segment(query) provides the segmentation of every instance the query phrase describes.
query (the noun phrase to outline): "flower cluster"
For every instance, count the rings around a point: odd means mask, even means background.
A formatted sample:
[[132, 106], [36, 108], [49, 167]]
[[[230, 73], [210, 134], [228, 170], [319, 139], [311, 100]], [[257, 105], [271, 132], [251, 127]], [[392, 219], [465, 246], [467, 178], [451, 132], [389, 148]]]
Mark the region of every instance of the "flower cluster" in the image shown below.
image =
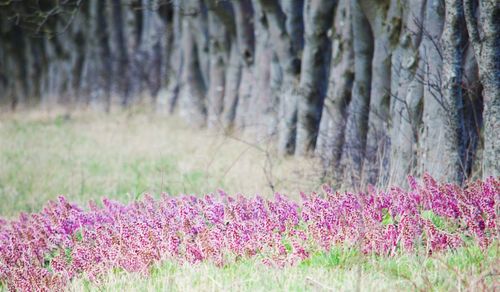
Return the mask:
[[393, 188], [388, 191], [371, 190], [366, 193], [338, 193], [325, 186], [323, 194], [303, 194], [300, 204], [277, 193], [272, 200], [259, 197], [230, 196], [221, 191], [201, 198], [192, 196], [171, 197], [166, 195], [157, 200], [146, 194], [143, 200], [126, 205], [105, 199], [100, 207], [91, 201], [87, 210], [70, 203], [62, 196], [55, 202], [49, 202], [41, 212], [34, 214], [21, 214], [17, 220], [8, 221], [0, 218], [0, 281], [10, 289], [26, 291], [63, 290], [68, 282], [76, 276], [85, 277], [93, 281], [99, 281], [99, 275], [116, 268], [147, 274], [152, 264], [167, 259], [181, 264], [208, 261], [220, 266], [245, 258], [256, 257], [266, 264], [278, 267], [293, 264], [309, 257], [310, 253], [341, 245], [354, 247], [365, 253], [391, 256], [398, 252], [411, 252], [417, 249], [430, 253], [458, 247], [469, 241], [474, 241], [485, 249], [499, 236], [498, 221], [500, 203], [500, 181], [497, 177], [475, 182], [464, 188], [449, 184], [440, 184], [427, 175], [420, 184], [410, 177], [411, 191]]

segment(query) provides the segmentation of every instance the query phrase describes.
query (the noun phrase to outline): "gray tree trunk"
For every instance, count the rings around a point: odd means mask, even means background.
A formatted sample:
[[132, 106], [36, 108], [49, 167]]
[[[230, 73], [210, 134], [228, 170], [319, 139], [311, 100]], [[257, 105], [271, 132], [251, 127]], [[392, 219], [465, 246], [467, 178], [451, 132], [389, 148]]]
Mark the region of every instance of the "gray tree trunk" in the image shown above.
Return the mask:
[[255, 58], [245, 58], [247, 65], [243, 69], [239, 92], [239, 103], [236, 116], [236, 124], [239, 129], [243, 128], [246, 133], [254, 137], [258, 134], [266, 133], [269, 128], [269, 121], [273, 119], [273, 113], [268, 110], [274, 103], [274, 97], [271, 91], [271, 62], [273, 51], [270, 42], [270, 33], [266, 27], [267, 17], [259, 0], [252, 0], [254, 12], [253, 23], [255, 39], [255, 48], [254, 52]]
[[354, 77], [354, 57], [352, 43], [353, 39], [352, 30], [350, 4], [350, 0], [340, 0], [337, 7], [335, 15], [335, 21], [333, 32], [332, 52], [328, 91], [324, 103], [323, 111], [321, 119], [316, 150], [317, 155], [321, 158], [326, 177], [339, 178], [343, 175], [340, 169], [340, 160], [344, 143], [344, 132], [346, 120], [346, 111], [351, 98], [351, 94]]
[[370, 25], [363, 13], [358, 0], [351, 1], [351, 11], [353, 26], [354, 71], [355, 75], [352, 93], [352, 99], [349, 105], [345, 133], [345, 141], [342, 153], [341, 163], [346, 180], [346, 184], [351, 185], [357, 185], [361, 178], [361, 172], [364, 155], [364, 151], [366, 144], [366, 140], [369, 105], [371, 86], [371, 78], [372, 68], [371, 64], [373, 55], [373, 36], [371, 30], [369, 29]]
[[483, 111], [484, 125], [483, 133], [484, 139], [483, 162], [482, 173], [483, 177], [496, 176], [500, 175], [500, 149], [499, 145], [500, 137], [500, 48], [500, 2], [493, 0], [488, 0], [480, 1], [479, 8], [480, 16], [479, 18], [482, 29], [482, 36], [477, 19], [474, 14], [474, 1], [470, 0], [464, 0], [464, 5], [465, 17], [470, 40], [475, 52], [476, 59], [478, 63], [480, 79], [483, 86], [483, 91], [484, 107]]
[[442, 83], [442, 49], [440, 45], [440, 41], [444, 23], [444, 3], [440, 0], [428, 0], [426, 6], [426, 14], [424, 22], [424, 29], [422, 43], [422, 55], [424, 68], [422, 81], [424, 85], [423, 112], [423, 126], [422, 133], [419, 137], [420, 151], [421, 160], [420, 163], [420, 174], [427, 172], [438, 179], [444, 179], [448, 167], [445, 158], [442, 154], [446, 152], [446, 130], [443, 126], [447, 120], [443, 100]]
[[162, 84], [162, 59], [164, 58], [165, 50], [164, 43], [165, 45], [166, 30], [158, 12], [159, 8], [159, 4], [158, 0], [142, 0], [142, 27], [139, 51], [139, 60], [142, 69], [141, 73], [144, 84], [144, 88], [149, 95], [155, 100]]
[[209, 77], [207, 101], [208, 117], [208, 128], [222, 127], [221, 115], [223, 110], [225, 89], [225, 74], [228, 61], [228, 38], [227, 31], [211, 10], [209, 9], [208, 17], [210, 41], [210, 62]]
[[209, 78], [207, 102], [208, 116], [208, 127], [223, 129], [224, 127], [222, 119], [222, 115], [224, 108], [224, 99], [226, 92], [226, 72], [228, 68], [230, 44], [230, 34], [235, 37], [235, 25], [232, 11], [232, 7], [218, 3], [214, 0], [206, 0], [206, 5], [208, 9], [208, 27], [210, 42], [209, 48], [210, 60]]
[[445, 114], [444, 128], [446, 129], [445, 142], [445, 152], [441, 154], [447, 166], [446, 175], [449, 180], [462, 184], [466, 174], [465, 155], [465, 141], [464, 108], [462, 88], [463, 60], [463, 55], [465, 39], [463, 7], [462, 0], [446, 0], [445, 5], [445, 22], [441, 39], [443, 50], [442, 83], [443, 104], [445, 108]]
[[184, 60], [184, 70], [182, 71], [181, 82], [182, 85], [180, 94], [179, 107], [180, 115], [191, 124], [200, 127], [206, 125], [206, 104], [205, 102], [206, 88], [203, 77], [201, 65], [199, 60], [198, 45], [195, 34], [197, 31], [196, 27], [198, 21], [195, 17], [201, 17], [198, 14], [200, 10], [197, 0], [192, 0], [183, 2], [183, 9], [185, 14], [182, 18], [182, 42], [181, 46], [183, 50]]
[[482, 89], [479, 77], [478, 66], [474, 55], [474, 51], [471, 45], [468, 45], [464, 57], [463, 83], [464, 85], [464, 122], [466, 130], [466, 150], [465, 157], [466, 173], [471, 180], [481, 176], [481, 158], [478, 149], [482, 148], [481, 137], [483, 103], [481, 91]]
[[173, 114], [176, 108], [180, 90], [182, 85], [181, 82], [181, 77], [184, 70], [184, 54], [181, 47], [182, 43], [182, 25], [183, 27], [182, 14], [180, 0], [175, 0], [173, 4], [173, 19], [172, 24], [173, 42], [169, 56], [170, 60], [167, 70], [167, 74], [168, 82], [166, 96], [167, 102], [166, 100], [167, 111], [171, 114]]
[[[244, 1], [236, 1], [233, 3], [237, 33], [237, 44], [239, 52], [243, 61], [242, 66], [241, 79], [239, 84], [238, 93], [238, 102], [235, 111], [234, 124], [235, 128], [242, 130], [248, 121], [246, 117], [250, 107], [252, 92], [252, 85], [255, 79], [253, 72], [254, 68], [258, 66], [255, 62], [256, 57], [255, 48], [257, 42], [267, 42], [267, 38], [265, 38], [261, 35], [257, 38], [258, 29], [262, 31], [261, 27], [262, 25], [260, 21], [262, 14], [260, 7], [257, 0], [250, 2], [250, 0]], [[256, 5], [251, 5], [255, 2]]]
[[302, 58], [298, 105], [298, 116], [296, 150], [296, 154], [301, 155], [312, 154], [315, 148], [321, 116], [323, 103], [328, 84], [328, 79], [331, 50], [331, 43], [328, 32], [332, 27], [335, 10], [336, 1], [328, 0], [307, 0], [304, 13], [305, 33], [305, 46]]
[[[280, 108], [278, 117], [280, 121], [278, 147], [279, 151], [284, 154], [290, 154], [294, 152], [295, 148], [296, 123], [297, 119], [297, 96], [294, 90], [297, 86], [299, 82], [300, 72], [300, 60], [298, 53], [290, 36], [295, 34], [295, 32], [287, 32], [286, 19], [296, 19], [295, 13], [299, 14], [303, 11], [292, 9], [296, 7], [291, 1], [283, 1], [283, 5], [290, 4], [290, 9], [283, 10], [280, 4], [277, 0], [259, 0], [265, 13], [267, 28], [272, 39], [272, 46], [283, 74], [283, 80], [280, 86], [273, 94], [279, 97], [279, 104]], [[293, 13], [285, 16], [284, 11]], [[290, 27], [296, 28], [301, 26], [294, 25]]]
[[106, 15], [106, 1], [98, 1], [98, 5], [94, 6], [97, 11], [95, 12], [97, 17], [96, 26], [96, 36], [98, 40], [97, 49], [100, 75], [99, 73], [99, 90], [103, 96], [98, 98], [104, 100], [105, 110], [108, 113], [110, 109], [111, 79], [111, 54], [109, 44], [108, 25], [108, 21]]
[[204, 0], [187, 0], [192, 9], [188, 10], [185, 10], [185, 16], [189, 16], [192, 24], [191, 28], [191, 32], [195, 40], [198, 58], [200, 72], [204, 83], [206, 86], [209, 82], [210, 56], [209, 57], [210, 47], [210, 43], [208, 27], [208, 17], [207, 8], [205, 4]]
[[368, 127], [365, 153], [362, 176], [365, 182], [375, 184], [378, 179], [385, 182], [385, 178], [379, 176], [379, 170], [388, 168], [389, 150], [389, 111], [391, 79], [391, 59], [392, 53], [397, 43], [401, 24], [401, 17], [397, 8], [398, 4], [396, 0], [387, 0], [374, 2], [366, 0], [361, 0], [360, 4], [370, 24], [374, 38], [374, 48], [372, 64], [371, 84]]
[[424, 67], [423, 60], [419, 58], [419, 49], [422, 50], [421, 44], [425, 1], [416, 1], [406, 0], [403, 11], [403, 25], [399, 40], [399, 45], [393, 55], [391, 78], [391, 130], [390, 134], [391, 146], [391, 152], [389, 180], [389, 184], [403, 186], [407, 183], [407, 174], [414, 174], [417, 161], [417, 146], [418, 130], [420, 126], [420, 117], [419, 106], [421, 105], [423, 97], [423, 83], [421, 79]]
[[250, 0], [234, 1], [233, 3], [235, 30], [235, 35], [231, 41], [231, 46], [229, 62], [229, 66], [226, 75], [226, 82], [227, 82], [224, 100], [223, 125], [226, 130], [232, 130], [237, 116], [237, 108], [246, 104], [248, 105], [248, 99], [241, 96], [240, 88], [244, 86], [242, 83], [243, 76], [249, 76], [254, 63], [254, 29], [252, 24], [253, 10]]
[[122, 2], [119, 0], [111, 0], [112, 19], [113, 23], [112, 28], [113, 43], [115, 55], [113, 56], [114, 64], [113, 68], [115, 80], [116, 92], [121, 98], [122, 105], [124, 105], [128, 102], [129, 96], [129, 84], [130, 80], [129, 75], [129, 55], [127, 45], [125, 38], [125, 33], [124, 29], [125, 25], [125, 12], [122, 6]]
[[[68, 86], [72, 96], [72, 100], [71, 103], [81, 105], [80, 93], [80, 89], [79, 87], [82, 76], [82, 70], [85, 57], [85, 47], [83, 43], [85, 36], [85, 28], [82, 14], [78, 13], [75, 17], [73, 26], [69, 28], [69, 33], [71, 36], [71, 40], [68, 48], [70, 56], [70, 60], [67, 65], [69, 70], [69, 76]], [[35, 66], [38, 73], [34, 75], [39, 76], [42, 70], [40, 62], [41, 56], [41, 52], [38, 51], [33, 53], [33, 57], [36, 63], [39, 63]], [[113, 76], [115, 71], [112, 68]]]
[[243, 64], [243, 59], [241, 58], [236, 40], [233, 40], [231, 43], [230, 55], [225, 77], [226, 82], [224, 96], [224, 104], [222, 116], [222, 126], [224, 130], [230, 130], [232, 127], [235, 119], [239, 96], [238, 96], [240, 84], [242, 70]]

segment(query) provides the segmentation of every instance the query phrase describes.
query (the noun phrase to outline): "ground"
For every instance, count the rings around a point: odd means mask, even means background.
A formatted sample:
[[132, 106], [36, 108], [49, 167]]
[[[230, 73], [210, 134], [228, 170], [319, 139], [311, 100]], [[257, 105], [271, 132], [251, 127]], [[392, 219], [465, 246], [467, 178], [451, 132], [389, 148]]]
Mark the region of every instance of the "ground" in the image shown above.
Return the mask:
[[[47, 112], [35, 111], [0, 114], [0, 217], [14, 218], [22, 211], [35, 212], [40, 210], [47, 201], [62, 193], [70, 200], [82, 205], [91, 200], [99, 200], [104, 196], [126, 202], [140, 198], [145, 191], [157, 196], [164, 192], [172, 195], [209, 193], [222, 189], [231, 194], [242, 193], [248, 195], [261, 194], [268, 197], [275, 190], [295, 198], [299, 198], [299, 191], [317, 191], [322, 183], [319, 174], [319, 162], [313, 159], [295, 158], [279, 158], [267, 143], [254, 144], [247, 139], [205, 130], [190, 129], [174, 117], [166, 117], [144, 110], [109, 114], [57, 111]], [[493, 244], [486, 252], [474, 246], [431, 256], [420, 251], [413, 255], [402, 254], [391, 257], [364, 256], [351, 248], [337, 248], [326, 254], [318, 253], [299, 265], [285, 268], [270, 268], [255, 260], [246, 260], [221, 268], [208, 263], [191, 265], [166, 262], [155, 265], [147, 275], [131, 274], [118, 270], [104, 276], [97, 285], [78, 278], [70, 286], [70, 290], [172, 290], [176, 291], [195, 290], [258, 290], [262, 291], [345, 290], [426, 290], [499, 289], [495, 267], [499, 264], [499, 244]]]

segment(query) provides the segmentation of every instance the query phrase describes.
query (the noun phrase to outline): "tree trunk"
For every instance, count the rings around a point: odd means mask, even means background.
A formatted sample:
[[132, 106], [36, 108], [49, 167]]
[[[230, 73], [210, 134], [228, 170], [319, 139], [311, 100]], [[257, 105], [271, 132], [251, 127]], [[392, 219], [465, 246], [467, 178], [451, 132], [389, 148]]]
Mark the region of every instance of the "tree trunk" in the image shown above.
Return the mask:
[[182, 18], [182, 46], [184, 57], [184, 69], [182, 73], [181, 80], [182, 87], [181, 90], [179, 104], [180, 115], [191, 124], [200, 127], [205, 125], [206, 119], [206, 107], [205, 100], [206, 88], [202, 74], [198, 51], [198, 46], [195, 35], [196, 31], [195, 27], [197, 23], [196, 17], [199, 17], [199, 7], [196, 0], [182, 3], [185, 15]]
[[[62, 88], [61, 82], [62, 83], [59, 64], [58, 56], [59, 46], [57, 38], [50, 38], [52, 39], [44, 38], [44, 50], [47, 61], [47, 68], [45, 73], [43, 93], [41, 100], [44, 107], [49, 108], [57, 104], [59, 96], [61, 96]], [[19, 89], [16, 91], [20, 93]]]
[[[210, 64], [207, 103], [208, 117], [208, 128], [223, 128], [222, 118], [221, 117], [224, 107], [224, 100], [226, 85], [226, 69], [228, 68], [229, 50], [229, 32], [230, 27], [234, 32], [234, 23], [225, 23], [225, 17], [231, 19], [231, 16], [228, 11], [225, 11], [225, 7], [215, 2], [215, 0], [207, 0], [206, 3], [208, 10], [208, 31], [210, 40], [209, 49], [209, 56]], [[229, 14], [226, 17], [225, 13]]]
[[340, 178], [342, 174], [339, 170], [340, 162], [344, 140], [344, 134], [346, 114], [346, 110], [351, 99], [351, 94], [354, 76], [354, 60], [352, 44], [353, 38], [352, 33], [351, 14], [349, 0], [340, 0], [337, 7], [335, 15], [335, 22], [333, 32], [332, 53], [328, 92], [325, 99], [320, 125], [316, 150], [317, 155], [321, 158], [326, 176], [334, 178]]
[[424, 68], [422, 81], [424, 85], [423, 114], [423, 126], [422, 133], [419, 140], [421, 160], [420, 165], [421, 168], [420, 173], [427, 172], [438, 179], [444, 179], [448, 167], [444, 157], [446, 141], [444, 125], [446, 121], [443, 100], [441, 68], [442, 66], [442, 49], [439, 42], [443, 30], [444, 18], [444, 3], [440, 0], [428, 0], [426, 6], [426, 16], [424, 22], [424, 32], [422, 42], [423, 49], [422, 54]]
[[389, 180], [389, 185], [394, 185], [405, 186], [407, 182], [407, 174], [414, 174], [415, 167], [417, 162], [417, 150], [416, 146], [418, 135], [418, 129], [420, 126], [420, 117], [419, 106], [421, 105], [423, 97], [423, 83], [421, 79], [424, 67], [423, 61], [419, 56], [419, 47], [422, 51], [421, 45], [425, 1], [416, 1], [406, 0], [403, 12], [403, 29], [400, 35], [399, 44], [393, 55], [391, 78], [391, 123], [392, 125], [390, 134], [391, 148], [391, 152]]
[[309, 0], [280, 0], [280, 2], [283, 12], [286, 16], [285, 24], [286, 30], [289, 34], [294, 50], [298, 52], [302, 50], [304, 45], [304, 2]]
[[209, 77], [210, 63], [210, 59], [209, 55], [210, 49], [210, 45], [207, 7], [206, 6], [204, 0], [186, 0], [192, 8], [189, 10], [185, 10], [186, 16], [189, 16], [191, 20], [191, 32], [194, 38], [196, 45], [196, 50], [201, 76], [205, 85], [209, 83], [210, 75]]
[[20, 27], [16, 27], [12, 33], [12, 38], [13, 42], [11, 46], [11, 55], [15, 60], [15, 66], [12, 71], [14, 76], [13, 80], [15, 89], [14, 93], [13, 107], [15, 108], [20, 104], [24, 104], [28, 98], [26, 85], [27, 81], [27, 74], [26, 70], [27, 66], [27, 61], [26, 55], [24, 50], [26, 46], [26, 38], [23, 32]]
[[113, 59], [115, 64], [113, 66], [115, 74], [114, 74], [118, 96], [121, 96], [121, 101], [122, 105], [126, 105], [128, 101], [130, 92], [129, 87], [130, 78], [129, 77], [129, 55], [124, 33], [125, 22], [124, 24], [125, 19], [121, 1], [119, 0], [111, 0], [112, 18], [113, 23], [112, 28], [113, 43], [115, 54]]
[[253, 23], [255, 39], [255, 48], [254, 52], [255, 58], [245, 58], [247, 64], [243, 69], [239, 92], [239, 103], [236, 115], [236, 124], [239, 129], [243, 128], [247, 134], [254, 136], [259, 133], [266, 133], [268, 126], [269, 120], [272, 120], [272, 114], [267, 109], [273, 105], [274, 98], [271, 89], [271, 60], [273, 53], [270, 41], [270, 34], [266, 27], [267, 17], [259, 0], [252, 0], [254, 11]]
[[181, 6], [180, 0], [175, 0], [173, 6], [173, 19], [172, 23], [173, 43], [169, 56], [170, 60], [167, 70], [168, 81], [167, 94], [167, 109], [170, 114], [173, 114], [176, 108], [179, 95], [182, 86], [181, 79], [184, 70], [184, 54], [181, 48], [182, 42], [182, 30], [183, 24]]
[[[80, 89], [81, 80], [82, 76], [83, 64], [85, 60], [85, 47], [84, 43], [85, 37], [85, 33], [84, 18], [82, 13], [78, 13], [75, 17], [73, 26], [71, 28], [71, 42], [69, 50], [70, 56], [70, 61], [67, 65], [69, 68], [69, 80], [68, 85], [72, 93], [72, 103], [79, 105], [81, 104]], [[43, 69], [40, 61], [41, 57], [41, 53], [38, 49], [33, 58], [36, 60], [39, 73], [37, 74], [38, 76]], [[114, 77], [115, 69], [111, 68]]]
[[349, 105], [345, 133], [345, 142], [341, 162], [346, 180], [346, 184], [356, 186], [360, 180], [362, 164], [364, 156], [364, 152], [366, 141], [367, 128], [370, 92], [371, 88], [371, 64], [373, 53], [373, 36], [371, 30], [369, 29], [370, 25], [363, 13], [357, 0], [351, 2], [351, 11], [353, 27], [354, 74], [355, 74], [352, 93], [352, 99]]
[[235, 35], [231, 42], [231, 49], [228, 69], [226, 75], [227, 84], [224, 99], [224, 112], [223, 117], [224, 128], [228, 130], [232, 129], [237, 117], [238, 108], [241, 107], [244, 113], [249, 103], [248, 100], [252, 90], [242, 91], [241, 89], [245, 87], [250, 89], [249, 84], [243, 84], [243, 82], [250, 83], [248, 78], [253, 77], [251, 71], [254, 65], [254, 26], [252, 25], [253, 11], [251, 0], [242, 0], [233, 2], [235, 30]]
[[163, 45], [166, 36], [165, 29], [158, 12], [159, 8], [158, 0], [142, 0], [142, 16], [141, 37], [139, 49], [139, 62], [141, 65], [141, 76], [145, 85], [144, 89], [148, 91], [149, 95], [155, 100], [162, 84], [161, 76], [162, 78], [162, 60], [165, 49]]
[[389, 134], [387, 129], [389, 128], [389, 112], [391, 77], [391, 58], [401, 26], [401, 19], [397, 8], [397, 4], [395, 0], [387, 0], [374, 2], [366, 0], [361, 0], [360, 4], [370, 24], [374, 38], [374, 48], [372, 64], [371, 85], [368, 125], [365, 154], [363, 168], [363, 178], [365, 182], [375, 184], [378, 180], [385, 181], [385, 178], [379, 176], [379, 169], [387, 169], [388, 159]]
[[478, 150], [482, 145], [481, 140], [481, 130], [483, 122], [482, 118], [483, 102], [481, 92], [482, 88], [479, 77], [478, 67], [472, 46], [468, 45], [465, 54], [463, 63], [464, 63], [463, 83], [464, 85], [464, 122], [466, 130], [466, 151], [464, 161], [466, 168], [466, 173], [469, 179], [475, 179], [480, 177], [481, 173], [481, 159]]
[[476, 59], [478, 63], [480, 79], [483, 86], [484, 109], [483, 112], [484, 125], [483, 132], [484, 142], [482, 174], [483, 178], [500, 175], [500, 148], [498, 144], [500, 137], [500, 56], [500, 37], [500, 4], [494, 0], [488, 0], [480, 1], [479, 9], [480, 15], [480, 21], [482, 28], [482, 37], [480, 34], [477, 19], [474, 14], [474, 0], [464, 0], [465, 17], [470, 40], [475, 52]]
[[105, 111], [109, 112], [110, 108], [111, 70], [111, 54], [109, 46], [108, 24], [105, 12], [106, 6], [106, 2], [98, 0], [98, 4], [95, 8], [98, 10], [96, 12], [97, 20], [96, 34], [98, 41], [97, 47], [98, 45], [97, 53], [98, 51], [99, 69], [100, 72], [99, 77], [99, 90], [102, 91], [102, 96], [100, 99], [104, 100], [105, 106]]
[[240, 84], [243, 62], [239, 52], [236, 40], [233, 40], [231, 43], [230, 55], [225, 77], [226, 82], [224, 96], [224, 104], [222, 118], [222, 125], [224, 130], [229, 130], [232, 128], [234, 120], [236, 115], [236, 111], [238, 104], [238, 93]]
[[[293, 42], [290, 36], [297, 34], [294, 32], [287, 32], [286, 25], [286, 19], [296, 19], [295, 13], [301, 14], [301, 10], [289, 9], [284, 10], [289, 11], [293, 14], [285, 15], [282, 8], [277, 0], [259, 0], [266, 15], [266, 22], [267, 28], [272, 39], [273, 50], [277, 57], [283, 76], [283, 80], [278, 92], [274, 92], [274, 96], [279, 96], [279, 102], [280, 108], [278, 117], [281, 122], [279, 129], [279, 135], [278, 148], [281, 153], [286, 154], [290, 154], [294, 152], [295, 148], [295, 139], [297, 115], [297, 96], [294, 90], [298, 84], [300, 73], [300, 60], [298, 56], [297, 48], [294, 47]], [[296, 7], [291, 1], [284, 1], [283, 4], [290, 4], [292, 9]], [[291, 26], [295, 28], [300, 26]]]
[[465, 177], [465, 140], [464, 111], [462, 88], [463, 56], [465, 36], [463, 22], [464, 24], [462, 0], [446, 0], [445, 5], [445, 22], [442, 36], [443, 58], [442, 74], [443, 84], [443, 103], [446, 112], [444, 124], [446, 130], [445, 141], [445, 152], [441, 154], [447, 167], [446, 172], [447, 179], [458, 183], [462, 183]]
[[324, 98], [328, 85], [327, 80], [328, 80], [331, 43], [327, 32], [332, 28], [334, 12], [336, 1], [328, 0], [307, 0], [306, 5], [307, 9], [304, 13], [305, 32], [305, 46], [302, 58], [298, 107], [298, 119], [296, 149], [296, 154], [300, 155], [304, 155], [313, 153], [316, 143]]
[[237, 34], [237, 39], [238, 49], [243, 61], [243, 65], [241, 74], [241, 78], [238, 90], [238, 103], [235, 114], [234, 121], [234, 127], [242, 130], [248, 121], [246, 117], [250, 109], [252, 93], [252, 85], [255, 82], [254, 67], [262, 65], [254, 62], [257, 57], [256, 50], [257, 44], [265, 43], [268, 40], [261, 35], [257, 35], [258, 31], [263, 32], [261, 20], [263, 16], [262, 10], [257, 0], [249, 1], [251, 0], [243, 0], [233, 2]]

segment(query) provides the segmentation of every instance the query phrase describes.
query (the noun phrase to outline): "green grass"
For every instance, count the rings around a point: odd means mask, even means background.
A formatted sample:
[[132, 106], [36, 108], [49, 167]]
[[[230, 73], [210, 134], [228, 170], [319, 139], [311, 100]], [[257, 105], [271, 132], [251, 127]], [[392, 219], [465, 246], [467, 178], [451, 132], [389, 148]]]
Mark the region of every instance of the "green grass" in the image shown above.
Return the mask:
[[[139, 196], [144, 192], [191, 192], [200, 188], [200, 180], [189, 179], [188, 184], [161, 184], [166, 180], [185, 180], [184, 176], [190, 179], [192, 174], [179, 172], [177, 158], [169, 153], [147, 153], [147, 151], [140, 151], [131, 155], [126, 147], [128, 142], [122, 136], [115, 140], [112, 133], [103, 133], [108, 141], [103, 141], [76, 125], [71, 121], [62, 123], [56, 117], [53, 123], [46, 123], [15, 122], [3, 124], [0, 133], [1, 138], [0, 175], [0, 196], [6, 199], [0, 209], [2, 215], [11, 215], [20, 210], [31, 211], [36, 210], [45, 202], [58, 194], [68, 194], [71, 199], [82, 203], [90, 199], [97, 199], [104, 196], [126, 201]], [[131, 129], [130, 140], [137, 129]], [[203, 172], [195, 172], [199, 176]]]
[[[59, 194], [64, 194], [72, 201], [84, 205], [89, 199], [99, 200], [104, 196], [124, 202], [129, 202], [140, 197], [145, 191], [157, 196], [164, 191], [171, 194], [188, 193], [202, 194], [223, 188], [230, 193], [260, 194], [271, 195], [270, 180], [277, 190], [296, 196], [300, 190], [313, 191], [322, 183], [316, 174], [315, 160], [295, 158], [290, 159], [274, 158], [270, 169], [266, 154], [244, 143], [212, 132], [189, 129], [175, 119], [140, 113], [131, 116], [126, 113], [117, 113], [109, 116], [89, 113], [73, 113], [68, 120], [63, 115], [34, 112], [7, 114], [0, 118], [0, 217], [15, 217], [22, 211], [38, 211], [49, 199], [53, 199]], [[167, 260], [152, 267], [148, 275], [132, 274], [117, 270], [103, 276], [98, 284], [89, 282], [83, 277], [71, 282], [70, 290], [131, 291], [187, 291], [192, 290], [215, 291], [299, 291], [344, 290], [348, 291], [425, 290], [441, 291], [474, 289], [478, 290], [498, 288], [495, 278], [499, 264], [499, 248], [497, 243], [484, 252], [472, 244], [466, 248], [430, 256], [420, 252], [414, 255], [402, 254], [391, 257], [367, 256], [352, 248], [336, 247], [327, 253], [321, 252], [313, 254], [311, 258], [295, 266], [279, 269], [266, 267], [257, 259], [245, 259], [221, 268], [208, 263], [185, 266]], [[429, 212], [426, 217], [438, 225], [446, 224], [441, 218]]]
[[6, 217], [15, 216], [21, 211], [37, 211], [48, 200], [62, 193], [77, 203], [84, 204], [91, 199], [99, 200], [104, 196], [125, 202], [138, 198], [146, 191], [156, 196], [164, 192], [174, 195], [182, 193], [203, 194], [223, 189], [230, 193], [261, 194], [272, 195], [271, 183], [277, 190], [297, 196], [300, 190], [312, 190], [320, 186], [321, 181], [315, 174], [317, 162], [311, 160], [274, 158], [271, 168], [267, 162], [266, 153], [231, 137], [204, 130], [191, 130], [174, 118], [166, 118], [150, 113], [137, 113], [131, 116], [125, 112], [108, 115], [92, 113], [74, 113], [69, 117], [55, 113], [33, 112], [12, 113], [0, 116], [0, 200], [0, 215]]
[[308, 260], [296, 266], [279, 269], [266, 267], [257, 259], [245, 259], [221, 268], [209, 263], [203, 263], [195, 265], [182, 265], [167, 261], [152, 267], [148, 275], [131, 274], [121, 270], [117, 270], [103, 276], [98, 284], [92, 283], [84, 279], [80, 279], [72, 283], [71, 289], [79, 291], [97, 290], [106, 291], [130, 290], [143, 291], [157, 291], [161, 290], [176, 291], [202, 290], [209, 291], [307, 291], [333, 290], [350, 291], [356, 290], [383, 291], [393, 290], [402, 291], [440, 291], [478, 289], [492, 289], [496, 284], [496, 266], [498, 262], [498, 246], [493, 246], [483, 254], [478, 247], [463, 248], [449, 253], [430, 256], [402, 255], [391, 257], [365, 256], [353, 249], [345, 248], [334, 248], [331, 252], [315, 254]]

